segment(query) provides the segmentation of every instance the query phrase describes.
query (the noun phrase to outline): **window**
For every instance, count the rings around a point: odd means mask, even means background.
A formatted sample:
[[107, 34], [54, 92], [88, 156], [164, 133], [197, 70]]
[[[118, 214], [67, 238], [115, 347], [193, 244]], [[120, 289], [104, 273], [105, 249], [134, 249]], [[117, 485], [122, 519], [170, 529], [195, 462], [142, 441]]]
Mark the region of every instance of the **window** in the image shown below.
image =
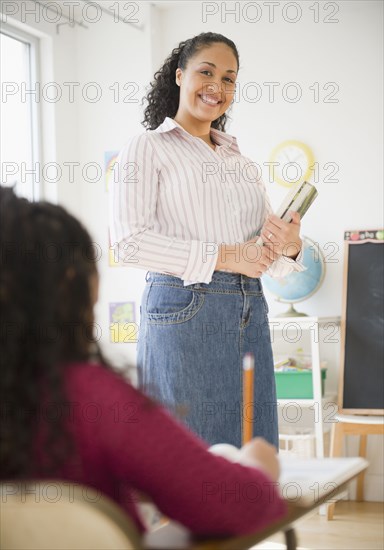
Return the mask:
[[0, 72], [1, 87], [0, 110], [1, 121], [0, 128], [0, 136], [1, 184], [5, 186], [15, 186], [15, 191], [18, 195], [26, 197], [31, 200], [38, 200], [40, 196], [39, 142], [40, 138], [39, 123], [39, 99], [37, 83], [38, 65], [38, 39], [7, 25], [2, 25], [0, 36], [1, 57]]

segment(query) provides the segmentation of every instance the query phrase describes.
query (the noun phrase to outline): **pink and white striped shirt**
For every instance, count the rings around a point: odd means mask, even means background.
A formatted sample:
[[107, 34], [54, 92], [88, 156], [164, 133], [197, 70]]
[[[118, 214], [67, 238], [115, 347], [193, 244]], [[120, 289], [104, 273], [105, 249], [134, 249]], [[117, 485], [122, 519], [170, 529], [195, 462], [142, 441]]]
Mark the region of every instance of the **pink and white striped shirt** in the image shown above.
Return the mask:
[[[118, 155], [110, 188], [110, 207], [111, 243], [118, 246], [118, 260], [126, 265], [174, 275], [184, 280], [184, 286], [193, 282], [209, 283], [216, 266], [219, 244], [232, 244], [236, 254], [236, 245], [257, 237], [267, 216], [272, 212], [265, 188], [255, 163], [241, 154], [235, 137], [211, 128], [211, 137], [216, 146], [214, 150], [203, 140], [190, 134], [171, 118], [167, 117], [159, 127], [133, 137]], [[282, 256], [266, 272], [273, 277], [282, 277], [293, 271], [301, 271], [305, 269], [298, 261]]]

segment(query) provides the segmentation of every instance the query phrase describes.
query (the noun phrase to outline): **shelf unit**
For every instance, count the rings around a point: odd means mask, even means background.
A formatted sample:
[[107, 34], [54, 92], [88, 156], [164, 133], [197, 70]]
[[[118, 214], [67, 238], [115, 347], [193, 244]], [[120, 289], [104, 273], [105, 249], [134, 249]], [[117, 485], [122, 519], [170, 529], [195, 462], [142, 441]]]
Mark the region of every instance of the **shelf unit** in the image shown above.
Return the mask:
[[290, 399], [278, 399], [278, 405], [282, 406], [295, 403], [301, 407], [310, 407], [318, 403], [319, 407], [318, 421], [314, 423], [314, 429], [316, 448], [316, 457], [320, 458], [324, 458], [324, 421], [323, 412], [324, 404], [336, 401], [336, 395], [330, 393], [326, 394], [322, 398], [321, 377], [320, 342], [319, 327], [336, 326], [339, 331], [340, 321], [340, 317], [319, 317], [309, 316], [307, 317], [276, 317], [269, 320], [271, 335], [272, 347], [274, 340], [274, 331], [289, 332], [295, 330], [306, 331], [310, 331], [312, 370], [313, 398], [309, 399], [294, 398]]

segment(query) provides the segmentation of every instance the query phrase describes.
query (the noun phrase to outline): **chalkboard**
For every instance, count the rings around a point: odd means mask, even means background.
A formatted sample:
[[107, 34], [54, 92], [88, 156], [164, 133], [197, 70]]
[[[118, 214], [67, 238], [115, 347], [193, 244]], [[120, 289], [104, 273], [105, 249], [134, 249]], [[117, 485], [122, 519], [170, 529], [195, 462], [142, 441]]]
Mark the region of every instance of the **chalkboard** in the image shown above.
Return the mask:
[[343, 308], [341, 328], [341, 361], [339, 395], [339, 411], [348, 414], [384, 414], [384, 254], [383, 230], [351, 231], [345, 233], [345, 240]]

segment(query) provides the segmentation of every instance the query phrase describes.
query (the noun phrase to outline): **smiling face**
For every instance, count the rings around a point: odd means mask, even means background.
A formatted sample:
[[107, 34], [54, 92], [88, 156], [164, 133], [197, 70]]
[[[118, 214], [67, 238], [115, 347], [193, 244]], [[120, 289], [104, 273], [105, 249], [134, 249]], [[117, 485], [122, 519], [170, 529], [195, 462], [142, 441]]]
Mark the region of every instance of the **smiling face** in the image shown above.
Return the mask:
[[180, 98], [178, 111], [175, 118], [204, 123], [210, 123], [224, 114], [232, 102], [234, 95], [238, 68], [236, 58], [231, 48], [223, 43], [215, 43], [202, 49], [190, 58], [184, 70], [177, 68], [176, 73], [176, 82], [180, 87]]

